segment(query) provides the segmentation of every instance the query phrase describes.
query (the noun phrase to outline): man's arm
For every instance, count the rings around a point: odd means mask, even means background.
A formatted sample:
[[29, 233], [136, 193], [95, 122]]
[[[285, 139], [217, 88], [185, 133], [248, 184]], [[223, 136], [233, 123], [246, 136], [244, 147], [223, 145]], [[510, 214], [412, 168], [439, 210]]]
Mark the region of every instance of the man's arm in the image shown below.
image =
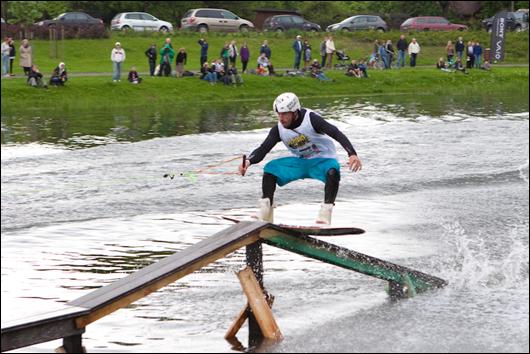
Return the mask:
[[262, 144], [247, 157], [251, 164], [256, 164], [262, 161], [263, 159], [281, 139], [280, 140], [279, 130], [276, 124], [269, 132], [267, 137]]
[[246, 161], [244, 165], [239, 165], [239, 173], [243, 176], [245, 175], [246, 171], [251, 164], [256, 164], [263, 160], [263, 159], [280, 140], [279, 130], [276, 124], [269, 132], [268, 136], [263, 143], [248, 156]]
[[321, 134], [325, 134], [331, 137], [340, 143], [343, 148], [347, 151], [349, 158], [348, 164], [351, 171], [357, 172], [362, 169], [362, 162], [358, 157], [356, 152], [348, 138], [335, 126], [329, 123], [317, 114], [312, 112], [310, 115], [311, 123], [316, 132]]

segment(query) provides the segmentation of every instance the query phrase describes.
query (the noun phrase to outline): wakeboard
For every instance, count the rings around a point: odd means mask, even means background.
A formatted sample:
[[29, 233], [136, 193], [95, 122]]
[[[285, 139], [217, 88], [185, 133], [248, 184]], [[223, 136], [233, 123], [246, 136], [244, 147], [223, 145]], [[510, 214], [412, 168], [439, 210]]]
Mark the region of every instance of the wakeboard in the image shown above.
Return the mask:
[[[300, 234], [316, 236], [334, 236], [353, 235], [362, 234], [366, 231], [360, 228], [350, 227], [334, 227], [327, 225], [317, 226], [290, 225], [281, 223], [275, 225], [288, 230], [300, 233]], [[247, 218], [241, 218], [233, 216], [222, 215], [221, 218], [232, 222], [237, 223], [243, 221], [252, 220]]]

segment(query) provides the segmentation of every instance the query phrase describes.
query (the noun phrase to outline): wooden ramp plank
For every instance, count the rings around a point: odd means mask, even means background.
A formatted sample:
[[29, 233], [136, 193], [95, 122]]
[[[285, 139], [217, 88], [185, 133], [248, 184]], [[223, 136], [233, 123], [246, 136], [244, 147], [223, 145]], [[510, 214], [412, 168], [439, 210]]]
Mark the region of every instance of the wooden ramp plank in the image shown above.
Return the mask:
[[62, 338], [68, 336], [84, 333], [84, 328], [79, 329], [76, 327], [74, 319], [80, 316], [87, 314], [89, 310], [85, 308], [66, 306], [64, 308], [45, 312], [18, 319], [2, 322], [1, 327], [1, 351], [3, 352], [31, 345]]
[[262, 222], [242, 222], [219, 232], [185, 249], [140, 270], [132, 274], [68, 303], [69, 305], [87, 308], [91, 310], [91, 314], [78, 319], [77, 326], [82, 327], [159, 289], [190, 273], [231, 253], [242, 247], [259, 240], [258, 232], [270, 224]]
[[341, 247], [319, 240], [310, 237], [292, 233], [291, 231], [272, 224], [270, 228], [260, 231], [260, 236], [267, 244], [302, 255], [319, 260], [381, 279], [395, 282], [406, 285], [406, 283], [410, 281], [418, 293], [435, 287], [444, 287], [447, 283], [445, 280], [405, 267]]

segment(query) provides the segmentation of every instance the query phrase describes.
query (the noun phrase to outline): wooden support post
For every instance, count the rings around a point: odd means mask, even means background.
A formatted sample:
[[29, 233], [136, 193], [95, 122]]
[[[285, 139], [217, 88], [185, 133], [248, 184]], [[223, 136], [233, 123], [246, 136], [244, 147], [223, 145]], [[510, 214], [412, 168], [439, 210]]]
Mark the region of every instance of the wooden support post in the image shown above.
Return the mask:
[[83, 335], [79, 334], [63, 338], [63, 346], [60, 347], [55, 350], [58, 353], [86, 353], [86, 350], [84, 346], [82, 346], [82, 336]]
[[[254, 275], [258, 282], [262, 290], [263, 288], [263, 265], [262, 244], [261, 240], [246, 246], [246, 260], [247, 264], [253, 271]], [[258, 323], [250, 308], [247, 312], [249, 323], [249, 347], [256, 347], [261, 343], [263, 339], [263, 335]]]
[[251, 268], [261, 288], [263, 289], [263, 265], [262, 244], [261, 240], [246, 246], [246, 261], [247, 265]]
[[266, 298], [254, 274], [250, 268], [247, 267], [239, 272], [237, 274], [245, 294], [247, 297], [249, 305], [262, 333], [263, 337], [277, 341], [284, 339], [277, 325], [271, 310], [266, 300]]

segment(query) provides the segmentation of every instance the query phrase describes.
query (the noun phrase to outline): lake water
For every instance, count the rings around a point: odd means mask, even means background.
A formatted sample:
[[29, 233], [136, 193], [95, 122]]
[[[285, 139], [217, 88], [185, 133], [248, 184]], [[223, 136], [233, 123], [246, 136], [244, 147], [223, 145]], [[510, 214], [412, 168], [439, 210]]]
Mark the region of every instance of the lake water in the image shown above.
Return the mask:
[[[435, 97], [427, 95], [353, 98], [302, 99], [302, 104], [319, 111], [351, 139], [365, 166], [358, 174], [343, 171], [333, 222], [365, 228], [365, 235], [326, 238], [326, 241], [446, 279], [449, 286], [395, 303], [389, 301], [382, 281], [264, 245], [264, 286], [276, 297], [273, 312], [286, 340], [266, 350], [280, 352], [528, 352], [529, 342], [529, 113], [527, 93], [497, 97]], [[260, 196], [262, 165], [250, 167], [247, 176], [186, 173], [248, 153], [260, 144], [275, 121], [270, 102], [250, 101], [153, 112], [101, 112], [37, 115], [2, 112], [1, 178], [1, 215], [2, 321], [52, 309], [210, 236], [231, 224], [219, 218], [220, 214], [252, 213]], [[82, 340], [89, 352], [220, 352], [235, 351], [222, 337], [246, 300], [234, 272], [244, 267], [245, 257], [243, 249], [198, 271], [88, 326]], [[280, 220], [313, 221], [323, 194], [323, 183], [305, 180], [277, 189], [277, 216]], [[59, 340], [17, 350], [21, 352], [49, 352], [62, 344]], [[238, 160], [208, 170], [216, 172], [234, 172]], [[285, 155], [285, 148], [278, 144], [265, 161]], [[246, 325], [238, 337], [246, 346]], [[346, 164], [345, 152], [338, 146], [342, 166]], [[173, 180], [162, 177], [166, 172], [178, 175]]]

